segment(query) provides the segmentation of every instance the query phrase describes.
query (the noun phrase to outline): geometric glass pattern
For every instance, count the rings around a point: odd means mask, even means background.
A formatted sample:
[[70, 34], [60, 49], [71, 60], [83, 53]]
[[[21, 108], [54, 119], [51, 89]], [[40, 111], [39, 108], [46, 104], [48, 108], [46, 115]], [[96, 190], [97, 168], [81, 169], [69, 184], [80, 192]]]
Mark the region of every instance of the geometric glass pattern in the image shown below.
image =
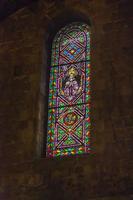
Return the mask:
[[47, 148], [46, 152], [48, 157], [65, 156], [70, 155], [81, 154], [90, 152], [90, 29], [88, 25], [83, 23], [78, 22], [74, 22], [66, 26], [59, 31], [56, 35], [53, 41], [52, 46], [52, 50], [50, 71], [49, 92], [48, 122], [47, 141]]

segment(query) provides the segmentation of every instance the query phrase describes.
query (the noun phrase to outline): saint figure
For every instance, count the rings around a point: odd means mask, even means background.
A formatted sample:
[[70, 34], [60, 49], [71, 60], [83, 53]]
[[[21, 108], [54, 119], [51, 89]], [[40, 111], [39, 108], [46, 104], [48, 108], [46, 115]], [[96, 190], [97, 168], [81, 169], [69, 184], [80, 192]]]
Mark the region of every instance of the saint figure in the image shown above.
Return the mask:
[[80, 83], [81, 82], [80, 77], [78, 74], [78, 71], [73, 67], [69, 69], [67, 73], [67, 77], [65, 79], [63, 86], [64, 89], [63, 90], [64, 94], [70, 101], [74, 99], [73, 98], [81, 92], [81, 88]]

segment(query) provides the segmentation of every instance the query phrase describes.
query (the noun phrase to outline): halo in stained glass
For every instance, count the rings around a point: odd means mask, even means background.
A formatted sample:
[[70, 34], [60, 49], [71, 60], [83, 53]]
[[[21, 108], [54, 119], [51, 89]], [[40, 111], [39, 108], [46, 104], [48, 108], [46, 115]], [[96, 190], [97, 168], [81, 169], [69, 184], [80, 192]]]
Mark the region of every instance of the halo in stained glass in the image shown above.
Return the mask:
[[52, 46], [52, 51], [50, 71], [49, 94], [48, 122], [47, 143], [47, 156], [50, 157], [62, 156], [79, 154], [88, 153], [90, 152], [90, 29], [88, 25], [83, 23], [75, 22], [66, 26], [59, 31], [55, 37]]

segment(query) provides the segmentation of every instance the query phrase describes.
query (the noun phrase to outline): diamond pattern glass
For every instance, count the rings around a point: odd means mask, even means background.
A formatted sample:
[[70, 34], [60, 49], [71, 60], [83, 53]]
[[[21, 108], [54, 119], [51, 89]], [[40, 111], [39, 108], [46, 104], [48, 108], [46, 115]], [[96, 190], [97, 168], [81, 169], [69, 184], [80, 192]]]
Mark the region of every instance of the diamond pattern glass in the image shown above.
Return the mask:
[[47, 139], [47, 156], [50, 157], [63, 156], [80, 154], [89, 153], [90, 151], [90, 29], [88, 25], [83, 23], [76, 23], [76, 22], [68, 25], [61, 29], [57, 34], [54, 39], [52, 46], [52, 51], [50, 71], [49, 94], [48, 124]]

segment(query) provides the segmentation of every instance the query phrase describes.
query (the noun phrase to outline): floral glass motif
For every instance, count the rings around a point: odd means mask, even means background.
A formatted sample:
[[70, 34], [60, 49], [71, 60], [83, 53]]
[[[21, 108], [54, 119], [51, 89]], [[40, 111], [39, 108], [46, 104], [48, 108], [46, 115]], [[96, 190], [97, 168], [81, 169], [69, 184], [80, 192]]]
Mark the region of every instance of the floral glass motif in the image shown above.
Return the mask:
[[54, 39], [52, 46], [52, 53], [50, 71], [49, 96], [48, 121], [47, 144], [47, 153], [46, 151], [48, 157], [65, 156], [70, 155], [81, 154], [90, 152], [90, 30], [88, 25], [83, 23], [76, 23], [76, 22], [68, 25], [63, 28], [59, 31]]

